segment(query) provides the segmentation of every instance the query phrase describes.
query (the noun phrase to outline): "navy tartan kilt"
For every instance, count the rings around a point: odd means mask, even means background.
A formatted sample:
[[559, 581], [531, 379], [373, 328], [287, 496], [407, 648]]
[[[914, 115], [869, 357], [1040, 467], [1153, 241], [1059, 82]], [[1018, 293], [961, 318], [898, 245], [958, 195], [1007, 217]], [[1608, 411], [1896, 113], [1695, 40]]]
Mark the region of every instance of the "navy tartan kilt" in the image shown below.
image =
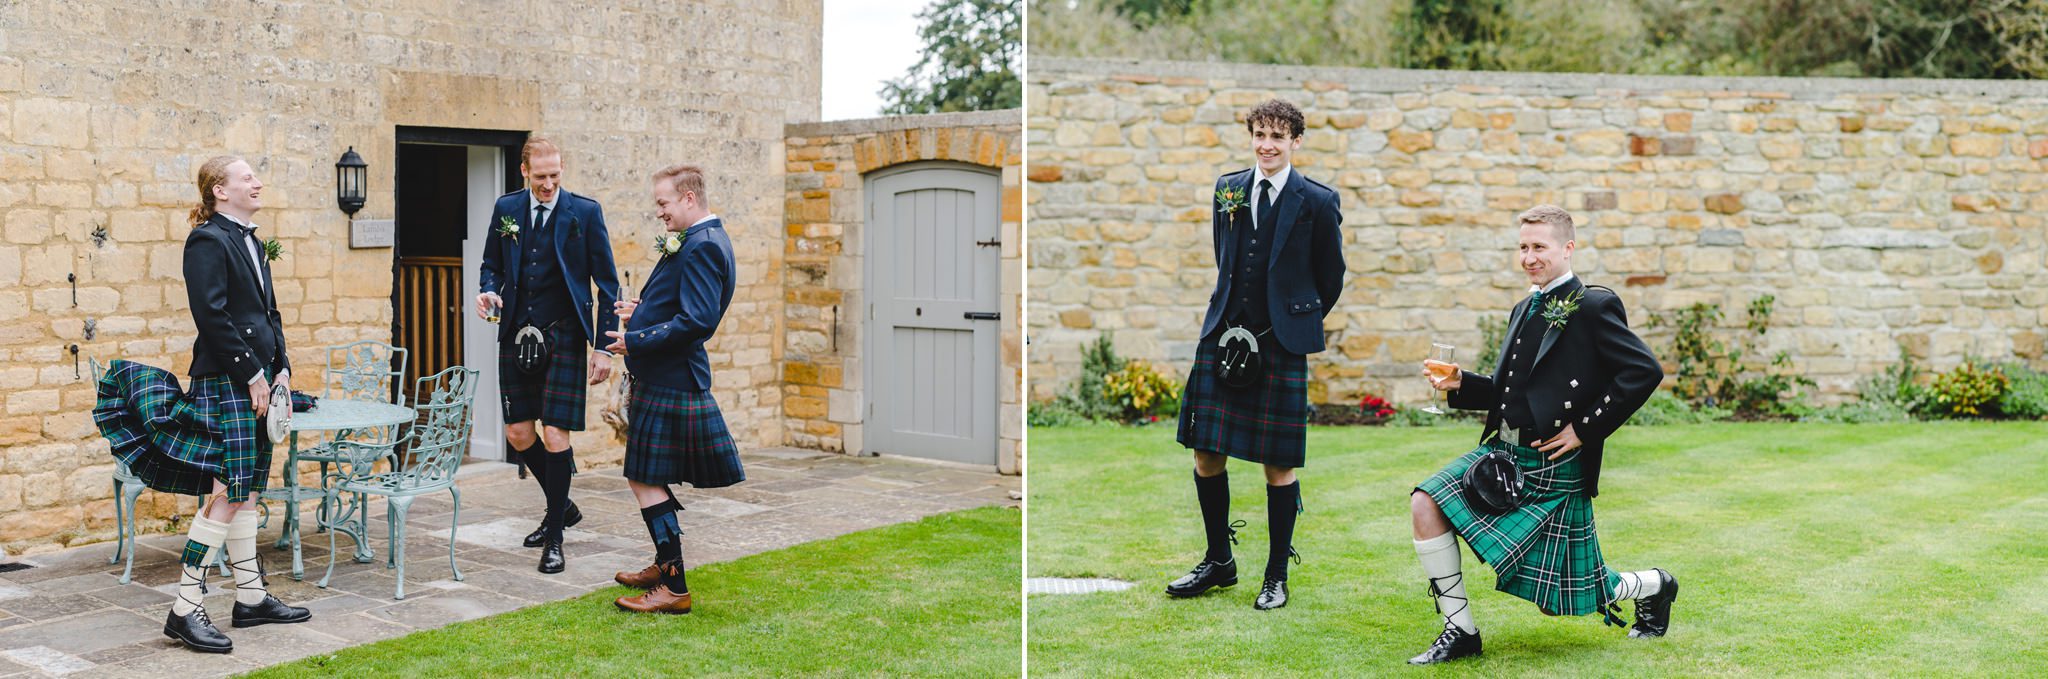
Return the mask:
[[246, 384], [237, 384], [225, 374], [195, 378], [189, 392], [181, 391], [176, 377], [165, 370], [123, 360], [115, 360], [98, 382], [93, 418], [104, 437], [109, 440], [112, 455], [151, 488], [163, 492], [188, 495], [210, 494], [215, 479], [225, 484], [229, 502], [244, 502], [267, 487], [273, 449], [253, 410]]
[[1224, 385], [1214, 377], [1214, 366], [1222, 350], [1211, 340], [1202, 341], [1185, 385], [1179, 417], [1178, 442], [1190, 449], [1220, 453], [1245, 461], [1295, 469], [1305, 465], [1305, 438], [1309, 409], [1307, 401], [1308, 370], [1305, 356], [1284, 351], [1269, 337], [1261, 346], [1262, 370], [1259, 383], [1240, 389]]
[[528, 422], [539, 418], [544, 425], [571, 431], [585, 430], [588, 369], [588, 349], [576, 326], [575, 319], [562, 319], [546, 332], [553, 345], [549, 360], [540, 375], [530, 376], [519, 371], [517, 344], [509, 340], [501, 341], [499, 347], [499, 372], [504, 414], [506, 423]]
[[709, 391], [690, 391], [635, 381], [629, 405], [629, 430], [623, 475], [631, 480], [652, 485], [688, 483], [697, 488], [715, 488], [733, 485], [745, 480], [737, 446], [732, 438], [718, 406]]

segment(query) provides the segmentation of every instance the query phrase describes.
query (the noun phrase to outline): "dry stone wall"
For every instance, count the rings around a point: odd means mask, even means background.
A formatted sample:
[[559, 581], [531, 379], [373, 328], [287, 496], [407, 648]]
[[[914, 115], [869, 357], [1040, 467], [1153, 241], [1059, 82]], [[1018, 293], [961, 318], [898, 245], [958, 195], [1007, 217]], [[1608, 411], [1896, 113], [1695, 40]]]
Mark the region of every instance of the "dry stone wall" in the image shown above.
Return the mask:
[[1346, 291], [1324, 325], [1332, 349], [1311, 359], [1317, 401], [1350, 402], [1366, 391], [1418, 406], [1427, 395], [1416, 368], [1434, 340], [1456, 344], [1467, 361], [1477, 353], [1482, 318], [1503, 316], [1528, 285], [1514, 268], [1514, 214], [1537, 203], [1561, 204], [1579, 219], [1576, 272], [1620, 291], [1633, 323], [1660, 353], [1668, 353], [1669, 331], [1644, 329], [1649, 314], [1703, 302], [1722, 305], [1726, 330], [1741, 328], [1749, 301], [1766, 293], [1778, 300], [1763, 352], [1783, 351], [1834, 400], [1905, 351], [1941, 369], [1970, 355], [2041, 362], [2048, 293], [2048, 83], [2028, 82], [1668, 77], [1406, 71], [1035, 58], [1027, 82], [1030, 398], [1048, 399], [1078, 374], [1081, 344], [1110, 331], [1121, 353], [1187, 370], [1215, 273], [1208, 214], [1214, 178], [1251, 164], [1243, 111], [1276, 96], [1305, 110], [1308, 127], [1294, 166], [1339, 191], [1344, 211]]

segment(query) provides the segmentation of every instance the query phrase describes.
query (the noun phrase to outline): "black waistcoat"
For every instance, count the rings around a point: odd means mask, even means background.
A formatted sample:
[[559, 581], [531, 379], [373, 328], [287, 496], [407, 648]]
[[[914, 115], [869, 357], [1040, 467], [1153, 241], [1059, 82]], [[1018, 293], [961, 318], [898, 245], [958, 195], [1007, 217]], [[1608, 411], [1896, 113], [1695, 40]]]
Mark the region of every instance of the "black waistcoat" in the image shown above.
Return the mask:
[[554, 246], [553, 230], [559, 225], [552, 209], [546, 216], [546, 223], [532, 228], [532, 237], [521, 239], [520, 308], [514, 311], [514, 323], [544, 326], [571, 315], [573, 306]]

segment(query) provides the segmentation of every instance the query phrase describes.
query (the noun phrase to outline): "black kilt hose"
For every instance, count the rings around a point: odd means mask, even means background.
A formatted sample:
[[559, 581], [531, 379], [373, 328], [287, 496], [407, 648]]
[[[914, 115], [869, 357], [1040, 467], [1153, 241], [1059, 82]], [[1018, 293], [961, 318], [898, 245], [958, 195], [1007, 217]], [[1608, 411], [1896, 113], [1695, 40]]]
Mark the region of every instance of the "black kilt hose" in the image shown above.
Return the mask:
[[272, 445], [254, 412], [246, 384], [236, 384], [228, 375], [218, 374], [195, 378], [189, 392], [180, 390], [176, 377], [165, 370], [124, 360], [114, 360], [98, 383], [93, 417], [103, 436], [110, 441], [110, 453], [155, 491], [199, 496], [211, 493], [215, 479], [225, 486], [228, 502], [243, 502], [266, 489], [272, 460]]
[[588, 371], [588, 348], [575, 320], [571, 318], [556, 322], [546, 333], [552, 346], [548, 363], [538, 375], [527, 375], [518, 368], [518, 345], [510, 341], [501, 341], [499, 347], [499, 372], [504, 414], [506, 423], [527, 422], [538, 419], [545, 425], [571, 431], [585, 430]]
[[694, 391], [635, 381], [629, 405], [629, 426], [624, 474], [628, 479], [650, 485], [688, 483], [697, 488], [715, 488], [733, 485], [745, 480], [737, 446], [730, 435], [721, 411], [709, 391]]
[[1220, 383], [1213, 372], [1222, 350], [1211, 340], [1200, 344], [1183, 393], [1177, 441], [1189, 449], [1219, 453], [1250, 462], [1288, 468], [1305, 467], [1305, 438], [1309, 410], [1306, 393], [1309, 375], [1305, 356], [1284, 351], [1277, 341], [1261, 341], [1262, 370], [1258, 383], [1239, 389]]

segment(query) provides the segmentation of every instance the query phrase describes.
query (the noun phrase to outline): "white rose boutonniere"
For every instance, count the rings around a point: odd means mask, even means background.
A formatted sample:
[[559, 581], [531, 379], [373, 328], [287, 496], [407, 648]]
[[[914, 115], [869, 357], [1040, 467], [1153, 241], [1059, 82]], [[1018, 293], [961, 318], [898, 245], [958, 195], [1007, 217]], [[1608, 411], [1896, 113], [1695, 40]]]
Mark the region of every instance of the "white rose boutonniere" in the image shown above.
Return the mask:
[[514, 218], [510, 216], [501, 216], [501, 220], [496, 230], [498, 234], [502, 236], [516, 238], [520, 230], [519, 226]]
[[661, 257], [666, 257], [680, 251], [683, 241], [680, 235], [675, 233], [663, 233], [657, 235], [654, 240], [654, 249], [659, 252]]

